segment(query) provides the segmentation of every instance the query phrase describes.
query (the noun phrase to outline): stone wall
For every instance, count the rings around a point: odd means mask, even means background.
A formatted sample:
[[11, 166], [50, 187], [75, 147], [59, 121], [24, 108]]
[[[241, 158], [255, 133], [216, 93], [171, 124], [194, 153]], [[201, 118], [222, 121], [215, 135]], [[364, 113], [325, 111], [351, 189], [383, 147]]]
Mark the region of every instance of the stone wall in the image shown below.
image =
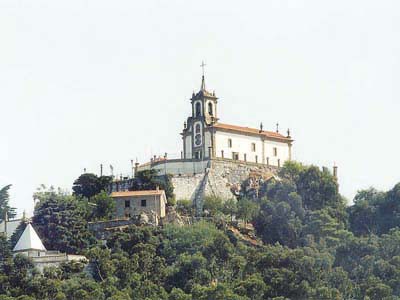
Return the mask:
[[176, 197], [177, 200], [193, 200], [198, 187], [200, 184], [204, 176], [204, 172], [200, 174], [190, 175], [176, 175], [171, 178], [171, 181], [174, 187], [174, 193]]
[[[205, 187], [205, 196], [216, 196], [226, 200], [235, 196], [231, 191], [240, 189], [242, 182], [249, 178], [251, 174], [267, 175], [276, 174], [278, 169], [276, 167], [253, 163], [226, 159], [217, 159], [212, 159], [208, 175], [207, 183]], [[193, 200], [196, 193], [201, 182], [204, 177], [204, 174], [198, 174], [191, 176], [175, 176], [171, 179], [174, 186], [174, 191], [177, 200], [181, 200], [188, 199]]]

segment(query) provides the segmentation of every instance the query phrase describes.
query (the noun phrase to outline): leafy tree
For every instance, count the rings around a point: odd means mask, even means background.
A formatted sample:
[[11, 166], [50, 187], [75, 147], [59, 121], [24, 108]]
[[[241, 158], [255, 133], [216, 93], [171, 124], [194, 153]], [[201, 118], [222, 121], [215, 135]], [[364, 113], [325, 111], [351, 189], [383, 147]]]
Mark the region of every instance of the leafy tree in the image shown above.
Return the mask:
[[103, 191], [108, 191], [110, 187], [112, 181], [112, 177], [108, 176], [104, 176], [98, 177], [97, 175], [90, 173], [86, 173], [81, 175], [74, 181], [72, 189], [74, 193], [74, 195], [87, 198], [89, 199]]
[[151, 170], [146, 170], [137, 172], [130, 188], [130, 190], [134, 191], [139, 190], [153, 190], [158, 187], [165, 191], [168, 202], [170, 206], [175, 203], [174, 189], [172, 183], [171, 179], [171, 175], [159, 175], [157, 170], [153, 169], [149, 169]]
[[[0, 233], [0, 271], [1, 271], [2, 271], [2, 267], [5, 261], [11, 257], [11, 248], [8, 240], [5, 234]], [[0, 273], [3, 273], [1, 272]]]
[[221, 198], [213, 196], [206, 196], [204, 200], [203, 209], [208, 211], [212, 217], [213, 216], [222, 211], [223, 207], [223, 202]]
[[238, 213], [238, 209], [237, 200], [231, 198], [226, 201], [225, 202], [222, 209], [223, 213], [229, 215], [232, 223], [233, 220], [233, 216], [234, 216]]
[[96, 195], [92, 198], [92, 202], [96, 205], [94, 209], [93, 214], [94, 218], [100, 220], [106, 220], [112, 218], [115, 212], [115, 201], [104, 191], [103, 191]]
[[255, 202], [245, 198], [238, 200], [237, 209], [237, 216], [242, 219], [243, 219], [245, 223], [246, 223], [254, 217], [257, 211], [258, 207], [259, 206]]
[[0, 222], [3, 220], [6, 213], [9, 219], [14, 218], [16, 215], [16, 209], [12, 207], [10, 207], [9, 202], [9, 190], [11, 186], [12, 185], [7, 185], [0, 189]]
[[87, 202], [82, 201], [73, 196], [67, 195], [59, 190], [50, 189], [39, 192], [34, 195], [39, 201], [35, 208], [32, 222], [35, 229], [38, 233], [47, 249], [52, 250], [57, 250], [69, 253], [80, 253], [90, 245], [93, 241], [93, 235], [88, 231], [87, 224], [87, 219], [90, 210]]

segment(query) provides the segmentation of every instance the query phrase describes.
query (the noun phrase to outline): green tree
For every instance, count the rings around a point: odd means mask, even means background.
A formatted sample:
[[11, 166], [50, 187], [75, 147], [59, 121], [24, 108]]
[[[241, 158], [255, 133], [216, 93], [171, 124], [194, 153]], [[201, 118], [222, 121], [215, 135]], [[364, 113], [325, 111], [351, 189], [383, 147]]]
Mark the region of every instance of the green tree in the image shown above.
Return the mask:
[[92, 202], [96, 205], [93, 212], [94, 218], [100, 220], [106, 220], [112, 218], [112, 217], [115, 213], [115, 201], [104, 191], [102, 191], [91, 199]]
[[135, 176], [131, 185], [130, 190], [134, 191], [139, 190], [153, 190], [158, 187], [163, 190], [164, 190], [169, 204], [172, 205], [175, 201], [174, 189], [172, 183], [171, 179], [171, 175], [159, 175], [157, 170], [153, 169], [148, 170], [139, 171]]
[[82, 197], [88, 198], [89, 199], [103, 191], [107, 191], [109, 190], [112, 179], [110, 176], [104, 176], [98, 177], [97, 175], [90, 173], [86, 173], [81, 175], [74, 181], [72, 189], [75, 195]]
[[232, 223], [233, 220], [233, 216], [234, 216], [238, 213], [238, 209], [237, 200], [231, 198], [224, 202], [222, 210], [224, 214], [229, 215]]
[[6, 213], [9, 219], [14, 218], [16, 215], [16, 209], [12, 207], [10, 207], [9, 202], [9, 190], [11, 186], [12, 185], [7, 185], [0, 189], [0, 222], [3, 220]]
[[94, 240], [92, 234], [88, 231], [87, 224], [87, 220], [90, 210], [87, 202], [79, 200], [73, 196], [67, 195], [59, 190], [50, 189], [36, 193], [35, 196], [39, 201], [35, 208], [32, 220], [33, 225], [41, 238], [46, 248], [52, 250], [57, 250], [69, 253], [80, 253], [90, 245]]
[[238, 200], [237, 209], [237, 216], [243, 220], [246, 223], [254, 217], [258, 209], [258, 204], [253, 201], [245, 198]]
[[204, 200], [203, 209], [208, 211], [212, 217], [213, 216], [214, 216], [220, 212], [222, 212], [223, 206], [223, 202], [221, 198], [214, 196], [206, 196]]

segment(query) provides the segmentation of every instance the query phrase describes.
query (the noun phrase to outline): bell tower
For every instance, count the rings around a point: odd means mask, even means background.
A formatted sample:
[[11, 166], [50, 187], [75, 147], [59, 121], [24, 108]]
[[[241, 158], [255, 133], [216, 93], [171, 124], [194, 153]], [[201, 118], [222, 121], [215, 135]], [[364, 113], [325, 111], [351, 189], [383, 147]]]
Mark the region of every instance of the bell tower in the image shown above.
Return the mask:
[[184, 158], [188, 159], [192, 158], [201, 160], [210, 157], [211, 138], [210, 135], [212, 125], [218, 121], [217, 112], [217, 107], [218, 99], [215, 95], [215, 92], [210, 92], [206, 90], [205, 82], [204, 69], [205, 64], [202, 63], [203, 72], [200, 90], [196, 93], [193, 92], [191, 99], [192, 114], [185, 123], [183, 133], [182, 131], [184, 151]]

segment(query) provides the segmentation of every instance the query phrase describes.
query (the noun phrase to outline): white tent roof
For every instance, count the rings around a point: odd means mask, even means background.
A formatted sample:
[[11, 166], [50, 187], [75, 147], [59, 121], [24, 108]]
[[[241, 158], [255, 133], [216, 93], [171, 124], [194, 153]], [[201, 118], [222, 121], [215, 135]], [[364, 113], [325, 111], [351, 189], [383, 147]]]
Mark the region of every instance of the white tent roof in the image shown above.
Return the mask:
[[13, 250], [14, 252], [21, 251], [35, 250], [38, 251], [46, 251], [46, 249], [43, 244], [36, 232], [30, 223], [29, 222], [26, 227], [20, 238], [17, 243]]

